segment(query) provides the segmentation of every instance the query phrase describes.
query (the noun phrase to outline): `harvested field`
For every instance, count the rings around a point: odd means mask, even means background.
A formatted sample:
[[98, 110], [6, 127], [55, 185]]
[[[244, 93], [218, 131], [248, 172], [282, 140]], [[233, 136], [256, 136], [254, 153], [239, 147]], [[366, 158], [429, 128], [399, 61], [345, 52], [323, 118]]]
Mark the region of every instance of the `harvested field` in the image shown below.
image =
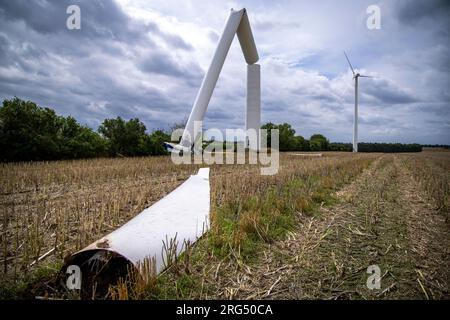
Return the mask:
[[[450, 243], [449, 222], [450, 152], [425, 152], [418, 154], [359, 154], [326, 152], [320, 159], [281, 154], [279, 174], [272, 176], [261, 176], [256, 165], [211, 165], [212, 226], [210, 231], [152, 283], [143, 288], [130, 283], [125, 291], [123, 285], [111, 286], [108, 298], [135, 299], [188, 299], [229, 298], [258, 299], [267, 298], [296, 299], [387, 299], [410, 298], [440, 299], [449, 297]], [[3, 298], [33, 298], [38, 295], [53, 298], [78, 298], [71, 293], [62, 290], [55, 279], [66, 256], [112, 231], [175, 188], [200, 166], [174, 165], [167, 156], [141, 158], [105, 159], [8, 164], [1, 164], [0, 206], [1, 210], [1, 260], [2, 276], [0, 293]], [[368, 265], [378, 265], [382, 273], [380, 290], [369, 290], [366, 286]]]

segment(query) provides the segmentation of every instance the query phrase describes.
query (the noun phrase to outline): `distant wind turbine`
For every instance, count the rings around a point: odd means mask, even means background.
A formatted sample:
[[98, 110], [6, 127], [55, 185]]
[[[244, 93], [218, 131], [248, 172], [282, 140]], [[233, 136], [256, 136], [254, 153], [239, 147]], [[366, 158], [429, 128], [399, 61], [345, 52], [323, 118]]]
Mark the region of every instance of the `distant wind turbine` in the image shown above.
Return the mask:
[[355, 81], [355, 99], [354, 120], [353, 141], [353, 152], [358, 152], [358, 78], [361, 77], [372, 78], [371, 76], [361, 75], [360, 73], [356, 73], [347, 55], [344, 50], [344, 54], [351, 69], [353, 74], [353, 78]]

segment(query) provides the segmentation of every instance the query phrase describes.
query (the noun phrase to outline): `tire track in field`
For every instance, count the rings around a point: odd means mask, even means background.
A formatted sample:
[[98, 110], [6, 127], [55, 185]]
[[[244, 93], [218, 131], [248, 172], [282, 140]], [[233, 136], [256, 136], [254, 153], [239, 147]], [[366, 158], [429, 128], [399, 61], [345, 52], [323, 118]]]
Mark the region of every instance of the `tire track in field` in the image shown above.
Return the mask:
[[405, 168], [404, 162], [397, 158], [395, 160], [400, 172], [401, 198], [409, 205], [407, 224], [410, 237], [410, 242], [413, 262], [416, 273], [416, 280], [422, 291], [424, 299], [450, 299], [450, 228], [445, 213], [440, 212], [433, 202], [426, 195], [421, 189], [419, 184], [414, 180], [411, 172]]
[[[404, 164], [397, 155], [386, 155], [377, 160], [352, 183], [336, 194], [341, 200], [339, 204], [331, 208], [322, 208], [316, 217], [302, 217], [297, 230], [289, 235], [287, 239], [276, 243], [263, 252], [264, 258], [254, 267], [245, 266], [222, 292], [222, 297], [249, 299], [370, 299], [449, 298], [449, 286], [450, 238], [448, 225], [445, 220], [423, 195], [425, 194], [415, 182]], [[369, 290], [366, 285], [368, 275], [366, 271], [369, 265], [377, 265], [381, 270], [381, 288], [377, 290]]]
[[[287, 239], [270, 245], [262, 253], [263, 258], [252, 266], [243, 266], [233, 279], [222, 289], [217, 297], [221, 298], [256, 299], [275, 298], [289, 298], [294, 299], [314, 297], [294, 290], [298, 284], [299, 276], [298, 271], [306, 269], [320, 271], [318, 268], [314, 268], [315, 263], [309, 258], [327, 236], [332, 228], [336, 223], [336, 218], [342, 211], [322, 208], [320, 214], [312, 217], [308, 216], [299, 216], [300, 222], [296, 230], [288, 234]], [[378, 158], [354, 181], [337, 193], [340, 198], [353, 193], [360, 181], [368, 179], [382, 164], [382, 159]]]

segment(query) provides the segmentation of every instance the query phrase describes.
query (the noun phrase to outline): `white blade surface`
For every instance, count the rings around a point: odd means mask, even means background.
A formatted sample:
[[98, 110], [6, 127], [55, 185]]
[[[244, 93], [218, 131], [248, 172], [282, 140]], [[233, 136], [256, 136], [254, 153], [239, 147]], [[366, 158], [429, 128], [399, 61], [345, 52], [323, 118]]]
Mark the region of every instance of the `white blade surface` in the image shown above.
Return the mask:
[[138, 215], [118, 229], [102, 238], [80, 251], [74, 254], [74, 256], [82, 252], [101, 249], [117, 253], [131, 262], [136, 266], [147, 258], [156, 257], [156, 269], [158, 273], [164, 269], [163, 252], [163, 241], [168, 246], [167, 241], [176, 237], [178, 244], [176, 252], [178, 256], [182, 252], [184, 240], [193, 243], [209, 229], [210, 197], [209, 168], [201, 168], [197, 175], [193, 175], [177, 188], [162, 199], [143, 211]]

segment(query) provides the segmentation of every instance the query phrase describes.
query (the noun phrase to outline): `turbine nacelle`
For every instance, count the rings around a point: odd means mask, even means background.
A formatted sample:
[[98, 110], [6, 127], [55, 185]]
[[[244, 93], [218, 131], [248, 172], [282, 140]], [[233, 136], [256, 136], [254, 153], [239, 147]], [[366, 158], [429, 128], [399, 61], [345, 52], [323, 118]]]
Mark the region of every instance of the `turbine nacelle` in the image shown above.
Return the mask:
[[374, 78], [371, 76], [363, 75], [359, 73], [356, 73], [353, 77], [353, 79], [361, 77], [368, 78]]

